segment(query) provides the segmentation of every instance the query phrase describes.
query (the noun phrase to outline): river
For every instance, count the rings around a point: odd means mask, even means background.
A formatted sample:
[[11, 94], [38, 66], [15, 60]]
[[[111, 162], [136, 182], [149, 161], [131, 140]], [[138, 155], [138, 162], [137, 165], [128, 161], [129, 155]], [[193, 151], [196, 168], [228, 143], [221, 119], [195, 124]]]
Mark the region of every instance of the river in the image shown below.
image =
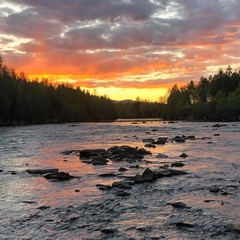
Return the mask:
[[[102, 123], [84, 123], [39, 125], [4, 127], [0, 128], [0, 240], [31, 239], [86, 239], [127, 239], [131, 240], [150, 239], [240, 239], [240, 193], [239, 188], [240, 174], [240, 122], [221, 123], [217, 126], [212, 122], [167, 122], [152, 120], [141, 121], [121, 121]], [[78, 150], [89, 149], [107, 148], [124, 145], [143, 148], [153, 153], [134, 163], [109, 161], [107, 165], [94, 165], [84, 163], [79, 157]], [[145, 169], [158, 170], [167, 164], [171, 168], [171, 164], [177, 161], [183, 162], [184, 166], [175, 168], [185, 171], [189, 174], [165, 178], [161, 178], [149, 183], [135, 184], [128, 190], [129, 196], [117, 196], [113, 190], [103, 191], [96, 187], [97, 184], [111, 185], [115, 181], [120, 181], [125, 177], [143, 173]], [[28, 174], [27, 169], [45, 169], [48, 168], [57, 168], [61, 171], [67, 172], [76, 177], [67, 181], [49, 181], [41, 175]], [[143, 140], [148, 138], [157, 139], [162, 136], [168, 138], [166, 144], [157, 145], [153, 148], [146, 148]], [[183, 144], [169, 139], [182, 135], [187, 136], [195, 136], [194, 140], [187, 139]], [[174, 202], [184, 203], [186, 207], [173, 207]], [[112, 177], [99, 177], [105, 173], [115, 173]], [[72, 151], [71, 155], [63, 155], [63, 151]], [[119, 172], [120, 167], [127, 168], [126, 172]], [[187, 153], [187, 158], [180, 157], [181, 153]], [[159, 154], [164, 154], [168, 157], [158, 158]]]

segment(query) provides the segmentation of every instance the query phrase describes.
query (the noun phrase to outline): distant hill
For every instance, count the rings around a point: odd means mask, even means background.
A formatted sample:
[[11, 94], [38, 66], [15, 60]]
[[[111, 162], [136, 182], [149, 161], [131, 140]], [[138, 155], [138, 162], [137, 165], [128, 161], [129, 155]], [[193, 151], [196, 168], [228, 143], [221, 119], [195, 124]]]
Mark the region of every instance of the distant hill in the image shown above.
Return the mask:
[[127, 99], [123, 100], [111, 100], [115, 103], [134, 103], [135, 101], [130, 99]]

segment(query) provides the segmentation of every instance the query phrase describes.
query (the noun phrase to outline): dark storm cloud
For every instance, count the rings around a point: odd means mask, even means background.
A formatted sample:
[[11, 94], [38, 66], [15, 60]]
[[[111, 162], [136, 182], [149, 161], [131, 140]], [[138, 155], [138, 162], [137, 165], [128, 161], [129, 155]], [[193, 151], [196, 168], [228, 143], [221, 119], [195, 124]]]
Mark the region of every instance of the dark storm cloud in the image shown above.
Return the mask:
[[[109, 20], [114, 21], [120, 18], [128, 18], [134, 20], [147, 20], [155, 11], [157, 5], [148, 0], [139, 0], [135, 1], [131, 0], [130, 1], [118, 0], [65, 0], [52, 1], [44, 0], [39, 1], [25, 0], [13, 0], [10, 2], [26, 5], [40, 11], [46, 10], [47, 12], [51, 11], [53, 13], [52, 17], [59, 20], [64, 22], [69, 21], [76, 19], [83, 21], [89, 21], [94, 19]], [[41, 13], [44, 15], [44, 12]]]

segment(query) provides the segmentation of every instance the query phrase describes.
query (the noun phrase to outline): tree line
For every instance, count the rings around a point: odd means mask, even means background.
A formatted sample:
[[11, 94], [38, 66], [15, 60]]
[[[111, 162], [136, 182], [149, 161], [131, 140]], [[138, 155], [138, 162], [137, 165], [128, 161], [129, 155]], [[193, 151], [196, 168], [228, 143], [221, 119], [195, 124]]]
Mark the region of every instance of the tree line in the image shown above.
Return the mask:
[[106, 96], [91, 95], [88, 91], [81, 90], [80, 87], [75, 88], [68, 84], [52, 84], [46, 79], [29, 81], [23, 73], [17, 73], [12, 69], [3, 64], [2, 58], [0, 55], [0, 125], [22, 124], [45, 123], [79, 122], [86, 121], [109, 121], [119, 118], [131, 119], [132, 118], [159, 118], [167, 120], [195, 120], [218, 121], [231, 121], [240, 120], [240, 72], [234, 71], [229, 65], [225, 72], [221, 68], [216, 75], [211, 75], [207, 78], [203, 77], [197, 82], [191, 81], [187, 84], [179, 88], [176, 83], [170, 90], [164, 101], [154, 102], [143, 100], [139, 97], [134, 101], [112, 101]]
[[117, 115], [114, 103], [107, 97], [91, 95], [88, 91], [82, 91], [79, 87], [75, 89], [71, 86], [67, 84], [52, 85], [47, 79], [29, 81], [23, 73], [18, 74], [12, 69], [3, 64], [2, 56], [0, 58], [0, 125], [22, 124], [45, 123], [78, 122], [76, 121], [90, 121], [113, 120], [117, 118]]
[[219, 69], [218, 73], [212, 76], [211, 74], [208, 78], [203, 77], [202, 76], [198, 82], [191, 81], [187, 84], [179, 88], [176, 83], [171, 89], [166, 97], [165, 96], [166, 101], [152, 103], [146, 100], [142, 100], [138, 97], [135, 101], [120, 102], [116, 103], [116, 108], [119, 118], [159, 118], [173, 120], [195, 120], [218, 121], [235, 121], [240, 119], [240, 72], [234, 71], [229, 65], [225, 71]]

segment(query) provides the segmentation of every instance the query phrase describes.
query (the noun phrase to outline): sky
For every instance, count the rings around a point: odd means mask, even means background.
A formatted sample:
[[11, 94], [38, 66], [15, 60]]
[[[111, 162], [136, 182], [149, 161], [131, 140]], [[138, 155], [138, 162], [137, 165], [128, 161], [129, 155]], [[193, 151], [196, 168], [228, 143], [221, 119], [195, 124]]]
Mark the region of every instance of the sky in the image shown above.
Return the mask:
[[51, 82], [68, 83], [99, 95], [106, 95], [113, 100], [135, 99], [139, 98], [151, 101], [158, 101], [159, 97], [164, 96], [174, 84], [185, 85], [191, 80], [198, 82], [201, 76], [207, 77], [211, 74], [217, 73], [220, 68], [225, 69], [230, 65], [234, 70], [240, 70], [240, 0], [234, 0], [95, 0], [0, 0], [0, 54], [3, 58], [5, 64], [13, 68], [18, 72], [24, 72], [29, 79], [48, 78]]

